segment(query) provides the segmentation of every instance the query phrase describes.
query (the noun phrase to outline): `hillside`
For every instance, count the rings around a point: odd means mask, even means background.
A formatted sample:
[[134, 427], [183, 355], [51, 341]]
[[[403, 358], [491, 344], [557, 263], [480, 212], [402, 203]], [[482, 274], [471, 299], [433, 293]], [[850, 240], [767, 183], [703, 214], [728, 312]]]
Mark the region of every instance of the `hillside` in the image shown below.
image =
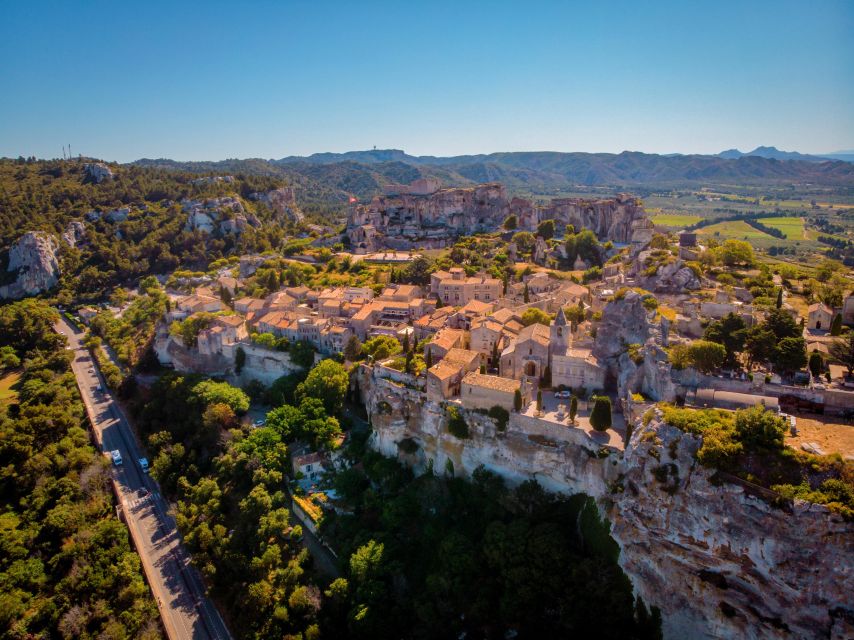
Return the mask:
[[335, 201], [344, 202], [348, 196], [369, 197], [381, 192], [382, 185], [391, 182], [405, 182], [421, 176], [435, 176], [448, 186], [456, 186], [487, 181], [502, 181], [512, 190], [547, 195], [597, 186], [631, 190], [684, 187], [690, 188], [734, 184], [758, 188], [812, 185], [841, 192], [850, 192], [854, 186], [854, 164], [841, 161], [825, 161], [779, 159], [738, 153], [739, 157], [724, 157], [708, 155], [661, 155], [627, 151], [620, 153], [504, 152], [481, 155], [445, 157], [413, 156], [394, 149], [315, 154], [305, 157], [287, 157], [277, 160], [229, 160], [218, 162], [177, 162], [170, 160], [140, 160], [133, 164], [195, 172], [227, 171], [282, 177], [302, 187], [299, 197], [306, 202]]

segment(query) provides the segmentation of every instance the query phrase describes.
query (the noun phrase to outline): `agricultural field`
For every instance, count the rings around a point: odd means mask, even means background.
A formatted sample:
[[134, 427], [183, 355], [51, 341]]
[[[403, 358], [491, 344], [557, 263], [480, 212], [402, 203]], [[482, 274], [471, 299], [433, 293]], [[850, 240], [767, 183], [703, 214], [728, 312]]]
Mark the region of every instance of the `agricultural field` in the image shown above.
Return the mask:
[[695, 215], [671, 213], [659, 213], [651, 216], [652, 223], [658, 227], [664, 227], [670, 229], [677, 229], [686, 227], [699, 222], [702, 218]]
[[767, 226], [777, 229], [783, 232], [788, 240], [802, 240], [806, 238], [803, 218], [797, 217], [774, 217], [772, 218], [762, 218], [757, 221]]
[[771, 236], [754, 228], [743, 221], [728, 221], [719, 223], [698, 229], [697, 233], [701, 235], [719, 237], [723, 239], [736, 238], [734, 239], [748, 240], [767, 239], [779, 241]]

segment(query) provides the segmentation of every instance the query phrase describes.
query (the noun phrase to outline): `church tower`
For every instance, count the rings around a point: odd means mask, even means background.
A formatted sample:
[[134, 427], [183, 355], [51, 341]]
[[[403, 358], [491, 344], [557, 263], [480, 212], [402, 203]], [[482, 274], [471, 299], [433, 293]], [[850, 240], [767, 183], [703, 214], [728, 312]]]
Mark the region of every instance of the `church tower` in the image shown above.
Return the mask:
[[561, 307], [554, 322], [550, 325], [550, 342], [549, 349], [550, 355], [563, 355], [567, 352], [570, 342], [570, 327], [565, 315], [563, 308]]

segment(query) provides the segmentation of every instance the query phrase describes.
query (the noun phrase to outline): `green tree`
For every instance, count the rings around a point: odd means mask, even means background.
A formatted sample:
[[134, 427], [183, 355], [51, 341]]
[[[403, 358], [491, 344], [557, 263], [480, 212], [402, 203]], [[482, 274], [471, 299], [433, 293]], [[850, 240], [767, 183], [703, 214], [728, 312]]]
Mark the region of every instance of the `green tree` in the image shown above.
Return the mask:
[[824, 360], [822, 356], [818, 351], [814, 350], [810, 355], [809, 359], [808, 366], [813, 376], [817, 378], [821, 373], [824, 369]]
[[518, 217], [514, 214], [509, 214], [505, 219], [502, 225], [505, 230], [508, 231], [515, 230], [518, 225]]
[[514, 402], [513, 400], [514, 409], [517, 413], [521, 411], [523, 402], [521, 391], [517, 388], [514, 392]]
[[380, 335], [369, 339], [363, 344], [362, 349], [363, 354], [372, 358], [376, 361], [381, 361], [401, 352], [402, 348], [398, 340], [392, 336]]
[[314, 362], [315, 354], [315, 348], [310, 342], [303, 340], [297, 342], [290, 347], [290, 358], [293, 363], [303, 368], [310, 368]]
[[538, 388], [536, 399], [536, 408], [538, 412], [542, 411], [542, 405], [543, 407], [542, 398], [542, 391]]
[[530, 254], [534, 248], [536, 243], [536, 239], [532, 233], [527, 231], [520, 231], [513, 235], [512, 240], [517, 246], [519, 253], [523, 255]]
[[6, 345], [0, 348], [0, 369], [13, 369], [18, 368], [21, 364], [21, 360], [17, 355], [13, 347]]
[[723, 345], [706, 340], [696, 340], [688, 346], [688, 356], [692, 365], [699, 371], [705, 373], [710, 373], [720, 368], [724, 363], [726, 359], [726, 351]]
[[840, 336], [842, 329], [842, 318], [841, 314], [837, 313], [834, 317], [830, 329], [830, 336]]
[[541, 237], [545, 240], [549, 240], [554, 237], [555, 233], [555, 222], [552, 218], [547, 220], [544, 220], [539, 223], [536, 230], [536, 235]]
[[235, 351], [235, 371], [237, 375], [240, 375], [245, 365], [246, 359], [246, 353], [242, 346], [238, 346]]
[[751, 369], [755, 364], [770, 361], [777, 343], [777, 339], [773, 332], [764, 325], [756, 325], [748, 330], [745, 340], [745, 351], [748, 357], [748, 365]]
[[224, 404], [229, 406], [236, 414], [241, 415], [248, 411], [250, 400], [244, 391], [225, 382], [216, 382], [212, 380], [205, 380], [195, 385], [192, 391], [193, 396], [205, 407], [215, 404]]
[[783, 304], [783, 289], [781, 286], [778, 290], [778, 292], [776, 302], [776, 307], [777, 309], [781, 309]]
[[544, 311], [536, 307], [530, 307], [522, 314], [521, 321], [524, 326], [529, 326], [538, 323], [549, 327], [551, 323], [551, 316]]
[[309, 373], [305, 381], [298, 386], [296, 396], [299, 401], [309, 396], [321, 400], [327, 412], [332, 415], [338, 415], [342, 408], [349, 384], [349, 375], [342, 365], [330, 359], [326, 359], [317, 364]]
[[791, 373], [803, 369], [807, 364], [806, 345], [803, 337], [799, 336], [797, 337], [788, 337], [781, 340], [777, 345], [772, 356], [772, 362], [776, 370], [782, 373]]
[[761, 447], [780, 451], [784, 445], [784, 439], [787, 428], [786, 420], [758, 405], [751, 408], [736, 412], [734, 426], [739, 440], [748, 447]]
[[710, 323], [706, 329], [703, 336], [705, 340], [721, 344], [725, 350], [725, 364], [731, 367], [736, 365], [738, 354], [743, 351], [747, 334], [747, 328], [743, 319], [733, 313], [729, 313], [720, 320]]
[[612, 424], [612, 408], [610, 398], [606, 396], [594, 396], [594, 405], [590, 415], [590, 423], [593, 428], [598, 431], [606, 431]]
[[746, 266], [752, 266], [755, 260], [752, 246], [747, 241], [732, 239], [726, 239], [720, 249], [720, 257], [724, 265], [731, 266], [741, 265]]
[[578, 400], [576, 396], [572, 394], [570, 401], [569, 413], [570, 421], [574, 423], [575, 419], [577, 415], [578, 407]]
[[772, 309], [768, 314], [763, 326], [772, 332], [776, 337], [778, 341], [788, 337], [797, 337], [802, 335], [802, 330], [789, 313], [782, 309]]
[[362, 344], [356, 335], [351, 335], [348, 339], [343, 352], [345, 360], [352, 362], [358, 361], [362, 354]]

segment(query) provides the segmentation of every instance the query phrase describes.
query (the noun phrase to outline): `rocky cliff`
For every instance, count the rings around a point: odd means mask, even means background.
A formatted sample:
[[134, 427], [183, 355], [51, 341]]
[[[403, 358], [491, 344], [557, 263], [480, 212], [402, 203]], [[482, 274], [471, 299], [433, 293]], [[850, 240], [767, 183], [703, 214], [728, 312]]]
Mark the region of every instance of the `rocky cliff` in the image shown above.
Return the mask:
[[442, 247], [459, 235], [496, 230], [509, 212], [509, 204], [504, 187], [496, 182], [469, 188], [441, 189], [430, 194], [402, 193], [375, 197], [368, 205], [354, 205], [348, 212], [347, 231], [352, 246], [357, 249], [372, 251], [382, 248], [407, 249], [417, 246], [424, 247]]
[[185, 230], [197, 230], [204, 233], [239, 234], [249, 226], [256, 227], [260, 226], [260, 222], [251, 212], [247, 212], [239, 198], [227, 196], [202, 200], [183, 200], [181, 204], [184, 211], [187, 215]]
[[57, 256], [58, 244], [54, 238], [41, 232], [28, 232], [19, 238], [9, 249], [7, 269], [8, 274], [14, 274], [14, 281], [0, 287], [0, 298], [17, 299], [38, 294], [51, 288], [57, 283], [60, 273], [59, 261]]
[[638, 199], [622, 194], [610, 199], [595, 200], [575, 199], [556, 199], [543, 208], [523, 198], [508, 199], [504, 186], [498, 183], [488, 183], [471, 188], [427, 189], [405, 188], [389, 195], [375, 197], [368, 205], [360, 204], [352, 206], [348, 214], [347, 231], [351, 244], [356, 250], [373, 251], [383, 248], [407, 249], [415, 247], [436, 248], [445, 246], [459, 235], [497, 230], [509, 213], [516, 214], [521, 229], [535, 230], [541, 220], [554, 219], [562, 226], [573, 224], [577, 230], [592, 229], [600, 240], [645, 245], [651, 239], [653, 227]]
[[659, 415], [645, 425], [639, 420], [624, 451], [602, 445], [580, 429], [562, 427], [513, 413], [503, 431], [492, 418], [459, 408], [468, 425], [471, 437], [460, 440], [448, 432], [446, 405], [426, 400], [415, 378], [388, 379], [375, 369], [363, 367], [356, 377], [372, 423], [371, 447], [400, 459], [417, 470], [434, 469], [466, 476], [481, 464], [514, 484], [534, 478], [551, 491], [592, 495], [611, 524], [611, 534], [621, 548], [619, 562], [643, 600], [662, 609], [665, 638], [845, 638], [854, 631], [854, 523], [846, 522], [826, 509], [797, 501], [789, 510], [774, 507], [748, 486], [715, 482], [714, 472], [699, 465], [694, 457], [702, 441], [661, 422]]
[[636, 198], [626, 194], [620, 194], [613, 198], [594, 200], [577, 198], [553, 199], [547, 207], [533, 209], [534, 219], [527, 217], [523, 218], [526, 228], [533, 230], [540, 221], [553, 219], [562, 227], [568, 224], [573, 224], [576, 230], [592, 229], [600, 240], [610, 240], [616, 243], [627, 244], [631, 243], [640, 244], [647, 244], [652, 237], [653, 227], [652, 222], [648, 219], [640, 201]]
[[250, 194], [251, 199], [265, 204], [273, 211], [280, 215], [291, 219], [297, 222], [303, 221], [304, 217], [297, 205], [295, 191], [293, 187], [284, 187], [266, 192], [258, 192]]

